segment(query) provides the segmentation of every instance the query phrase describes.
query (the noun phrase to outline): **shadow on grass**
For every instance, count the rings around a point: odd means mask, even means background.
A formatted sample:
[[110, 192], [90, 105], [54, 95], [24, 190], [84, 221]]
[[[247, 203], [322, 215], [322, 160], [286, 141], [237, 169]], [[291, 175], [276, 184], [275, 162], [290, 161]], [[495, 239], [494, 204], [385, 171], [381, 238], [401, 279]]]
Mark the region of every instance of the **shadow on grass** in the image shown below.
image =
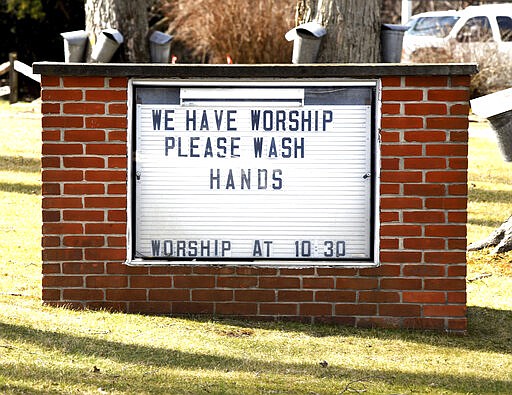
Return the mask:
[[[107, 373], [113, 369], [108, 363], [119, 363], [126, 367], [117, 368], [122, 371], [123, 377], [106, 374], [93, 374], [82, 365], [78, 364], [73, 367], [61, 367], [57, 364], [49, 363], [4, 365], [2, 374], [14, 377], [19, 381], [39, 383], [44, 379], [49, 383], [74, 385], [83, 384], [101, 386], [110, 382], [118, 390], [124, 385], [140, 386], [136, 389], [150, 392], [162, 390], [162, 383], [177, 385], [195, 371], [211, 371], [215, 373], [210, 376], [202, 374], [200, 382], [194, 382], [191, 386], [208, 385], [221, 386], [224, 393], [235, 393], [254, 392], [254, 381], [240, 382], [228, 372], [256, 374], [255, 381], [274, 380], [276, 376], [295, 375], [321, 384], [322, 380], [329, 379], [344, 381], [363, 380], [376, 384], [426, 388], [434, 382], [437, 389], [465, 393], [483, 393], [480, 391], [505, 392], [510, 388], [510, 381], [459, 373], [449, 374], [437, 373], [433, 368], [428, 372], [410, 372], [397, 369], [346, 368], [342, 366], [319, 367], [318, 360], [296, 363], [256, 360], [250, 360], [244, 355], [218, 355], [184, 351], [146, 345], [129, 344], [113, 341], [31, 328], [24, 326], [0, 323], [0, 338], [5, 342], [15, 342], [34, 346], [40, 349], [45, 358], [53, 361], [52, 354], [57, 353], [69, 357], [69, 362], [78, 359], [91, 358], [91, 364], [98, 363]], [[436, 336], [431, 340], [432, 334], [422, 340], [436, 346], [444, 346], [438, 342], [442, 336]], [[388, 337], [404, 339], [396, 331], [392, 337], [387, 330], [383, 336], [376, 331], [372, 332], [377, 338]], [[141, 370], [151, 376], [151, 382], [140, 383]], [[465, 343], [463, 338], [454, 339], [454, 345]], [[169, 382], [169, 375], [174, 375], [177, 381]], [[297, 393], [297, 389], [288, 388], [289, 393]], [[351, 334], [356, 335], [362, 331], [352, 330]], [[369, 331], [364, 331], [362, 336], [367, 337]], [[422, 341], [421, 336], [413, 338]], [[37, 354], [30, 359], [38, 359]], [[132, 370], [137, 365], [137, 372]], [[151, 388], [154, 383], [158, 388]], [[283, 380], [277, 380], [283, 385]]]
[[491, 220], [487, 220], [478, 218], [468, 218], [468, 224], [474, 225], [477, 226], [482, 226], [486, 227], [497, 228], [502, 225], [502, 224], [508, 217], [508, 216], [503, 220], [495, 219]]
[[470, 188], [468, 191], [468, 199], [474, 202], [497, 203], [510, 203], [512, 200], [512, 191], [504, 190], [491, 190], [476, 188]]
[[[248, 374], [263, 386], [276, 375], [295, 375], [322, 384], [322, 380], [329, 379], [344, 382], [364, 379], [374, 385], [389, 385], [425, 389], [435, 382], [435, 390], [466, 393], [507, 393], [512, 383], [504, 378], [499, 380], [457, 372], [452, 374], [440, 373], [431, 368], [428, 372], [411, 372], [394, 369], [348, 368], [330, 365], [327, 369], [321, 368], [316, 360], [296, 363], [250, 359], [234, 350], [230, 355], [219, 355], [201, 352], [184, 351], [149, 345], [128, 344], [110, 340], [30, 328], [25, 326], [0, 323], [0, 345], [14, 342], [38, 347], [48, 360], [52, 360], [52, 354], [62, 355], [70, 360], [91, 358], [91, 367], [81, 364], [61, 366], [56, 363], [25, 364], [24, 362], [10, 365], [0, 362], [3, 374], [19, 383], [47, 381], [51, 385], [66, 383], [70, 385], [92, 385], [96, 388], [110, 386], [115, 389], [149, 393], [164, 393], [169, 390], [169, 385], [174, 385], [177, 392], [197, 390], [204, 393], [206, 388], [224, 393], [255, 393], [254, 381], [241, 382], [229, 372]], [[250, 322], [231, 319], [215, 320], [225, 324], [249, 328], [297, 332], [313, 336], [347, 336], [383, 340], [396, 340], [427, 344], [434, 347], [512, 353], [512, 311], [473, 307], [469, 307], [470, 335], [462, 337], [430, 332], [374, 329], [358, 329], [324, 325], [310, 325], [287, 323]], [[200, 383], [189, 383], [198, 378], [194, 376], [197, 371], [213, 373], [202, 375]], [[256, 348], [265, 346], [256, 338], [250, 338]], [[203, 317], [189, 319], [196, 322], [212, 321]], [[92, 372], [95, 363], [102, 369], [101, 374]], [[31, 352], [26, 354], [31, 361], [40, 357]], [[122, 368], [113, 368], [110, 364], [123, 364]], [[18, 391], [24, 392], [28, 389], [20, 387]], [[120, 370], [123, 377], [115, 376]], [[290, 393], [297, 393], [289, 388]]]
[[15, 171], [32, 173], [35, 172], [39, 172], [41, 167], [41, 161], [38, 159], [22, 157], [23, 156], [0, 156], [0, 170]]
[[38, 184], [11, 183], [0, 182], [0, 191], [26, 194], [39, 195], [41, 194], [41, 186]]

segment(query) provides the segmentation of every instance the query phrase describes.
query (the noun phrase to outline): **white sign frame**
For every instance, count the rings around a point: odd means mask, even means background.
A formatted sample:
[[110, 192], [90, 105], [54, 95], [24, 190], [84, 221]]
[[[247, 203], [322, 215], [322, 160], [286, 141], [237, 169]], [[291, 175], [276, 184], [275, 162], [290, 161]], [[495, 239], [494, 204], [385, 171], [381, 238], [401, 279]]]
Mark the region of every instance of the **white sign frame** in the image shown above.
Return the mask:
[[[245, 80], [241, 79], [225, 81], [197, 80], [149, 80], [131, 79], [128, 88], [128, 118], [129, 122], [128, 137], [128, 188], [127, 265], [245, 265], [263, 267], [372, 267], [379, 266], [379, 202], [380, 166], [380, 80], [287, 80]], [[268, 256], [273, 245], [265, 244], [266, 239], [255, 239], [254, 251], [261, 255], [249, 257], [231, 256], [232, 245], [223, 245], [221, 239], [217, 245], [212, 244], [207, 256], [197, 256], [198, 245], [196, 242], [196, 254], [183, 250], [183, 256], [178, 256], [177, 244], [162, 245], [152, 251], [162, 251], [158, 257], [148, 256], [137, 252], [137, 228], [141, 220], [138, 216], [138, 202], [145, 200], [138, 197], [136, 184], [138, 176], [135, 148], [137, 144], [138, 134], [143, 134], [138, 129], [142, 121], [142, 114], [149, 110], [137, 105], [136, 95], [138, 88], [164, 88], [180, 89], [180, 107], [205, 109], [200, 100], [207, 100], [209, 108], [226, 109], [224, 102], [218, 100], [219, 94], [230, 97], [243, 89], [251, 90], [252, 98], [261, 96], [265, 102], [266, 108], [293, 108], [303, 104], [297, 104], [296, 98], [307, 88], [337, 87], [346, 89], [361, 88], [372, 89], [372, 98], [370, 108], [368, 147], [370, 154], [370, 163], [368, 171], [360, 175], [369, 182], [371, 194], [368, 201], [368, 210], [370, 217], [368, 221], [367, 254], [361, 258], [355, 257], [345, 258], [345, 241], [335, 240], [312, 240], [302, 239], [295, 241], [295, 256], [279, 257]], [[280, 99], [273, 102], [267, 99], [270, 88], [273, 96]], [[329, 122], [329, 116], [324, 115], [324, 123]], [[202, 98], [197, 102], [193, 101], [198, 95]], [[170, 256], [162, 256], [165, 251]], [[237, 108], [236, 99], [235, 103], [233, 108]]]

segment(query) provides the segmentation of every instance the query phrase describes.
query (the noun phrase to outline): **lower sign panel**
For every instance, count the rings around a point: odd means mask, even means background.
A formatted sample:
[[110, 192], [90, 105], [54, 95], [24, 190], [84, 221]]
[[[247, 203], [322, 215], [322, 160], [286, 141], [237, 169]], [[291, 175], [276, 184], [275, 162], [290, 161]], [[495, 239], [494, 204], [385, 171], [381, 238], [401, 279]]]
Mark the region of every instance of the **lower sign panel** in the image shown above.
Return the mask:
[[162, 86], [134, 85], [134, 130], [132, 138], [133, 174], [131, 182], [133, 193], [131, 263], [154, 261], [189, 263], [193, 261], [211, 261], [215, 263], [260, 263], [266, 265], [292, 264], [297, 265], [375, 264], [375, 183], [376, 177], [375, 84], [358, 85], [334, 84], [268, 84], [263, 86], [238, 85], [186, 86], [169, 84]]

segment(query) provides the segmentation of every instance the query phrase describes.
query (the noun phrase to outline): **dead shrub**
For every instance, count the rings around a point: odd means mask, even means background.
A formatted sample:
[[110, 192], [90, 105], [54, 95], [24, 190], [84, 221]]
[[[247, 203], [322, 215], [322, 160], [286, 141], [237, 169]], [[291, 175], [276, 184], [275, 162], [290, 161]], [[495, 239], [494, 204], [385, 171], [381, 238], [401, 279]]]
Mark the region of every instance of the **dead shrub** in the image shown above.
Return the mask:
[[174, 48], [187, 48], [190, 58], [197, 62], [206, 63], [226, 63], [227, 55], [236, 63], [291, 63], [292, 44], [285, 40], [284, 36], [286, 32], [294, 26], [294, 20], [296, 0], [192, 0], [164, 0], [161, 7], [162, 13], [171, 20], [168, 31], [175, 36]]
[[415, 63], [477, 63], [479, 72], [471, 78], [470, 94], [472, 98], [484, 95], [508, 88], [512, 86], [512, 56], [507, 53], [499, 52], [496, 43], [492, 42], [479, 43], [478, 45], [470, 45], [456, 42], [458, 43], [453, 43], [447, 48], [422, 48], [414, 52], [411, 59]]

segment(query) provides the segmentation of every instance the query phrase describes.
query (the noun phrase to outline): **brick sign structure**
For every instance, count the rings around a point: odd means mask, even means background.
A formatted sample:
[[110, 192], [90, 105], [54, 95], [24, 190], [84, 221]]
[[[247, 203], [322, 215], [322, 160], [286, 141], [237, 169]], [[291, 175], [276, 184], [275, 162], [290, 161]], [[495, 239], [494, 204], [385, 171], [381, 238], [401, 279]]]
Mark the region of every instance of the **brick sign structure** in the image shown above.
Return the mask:
[[[466, 331], [466, 300], [467, 140], [469, 84], [474, 65], [298, 65], [254, 66], [75, 64], [36, 62], [33, 70], [42, 75], [43, 302], [47, 304], [157, 314], [200, 314], [336, 323], [357, 326], [424, 328], [460, 332]], [[262, 215], [252, 209], [257, 204]]]

